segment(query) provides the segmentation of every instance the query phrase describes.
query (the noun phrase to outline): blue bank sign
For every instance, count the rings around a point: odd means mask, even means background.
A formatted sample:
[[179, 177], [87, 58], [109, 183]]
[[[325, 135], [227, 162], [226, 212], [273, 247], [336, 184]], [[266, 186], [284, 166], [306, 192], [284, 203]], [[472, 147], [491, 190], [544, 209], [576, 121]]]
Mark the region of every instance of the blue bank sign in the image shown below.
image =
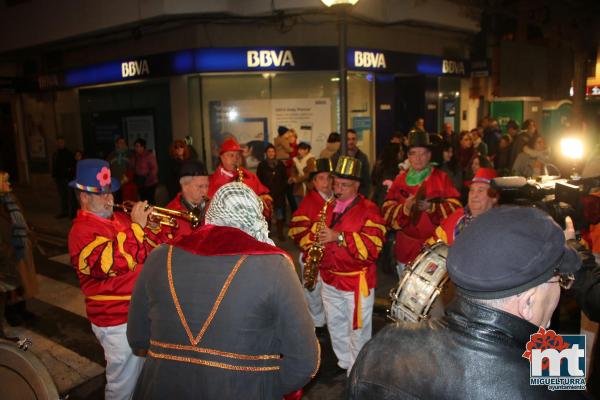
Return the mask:
[[[337, 48], [333, 47], [278, 47], [276, 48], [223, 48], [195, 49], [121, 60], [73, 69], [66, 71], [56, 86], [73, 87], [113, 82], [143, 79], [194, 73], [218, 72], [338, 70]], [[347, 53], [347, 64], [349, 69], [393, 73], [419, 73], [433, 75], [467, 76], [468, 72], [465, 61], [447, 60], [437, 57], [368, 49], [349, 49]]]

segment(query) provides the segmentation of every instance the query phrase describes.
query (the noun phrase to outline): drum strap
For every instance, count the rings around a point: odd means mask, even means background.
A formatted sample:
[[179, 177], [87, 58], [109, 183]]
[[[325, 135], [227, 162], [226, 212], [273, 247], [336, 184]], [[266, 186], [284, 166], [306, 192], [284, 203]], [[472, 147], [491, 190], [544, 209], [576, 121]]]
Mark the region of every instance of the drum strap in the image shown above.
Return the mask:
[[355, 288], [354, 292], [355, 296], [355, 306], [353, 320], [353, 329], [358, 329], [362, 328], [362, 297], [369, 297], [369, 291], [368, 284], [366, 278], [366, 273], [368, 268], [364, 267], [359, 271], [346, 272], [330, 271], [333, 274], [339, 276], [358, 276], [359, 280], [359, 285]]

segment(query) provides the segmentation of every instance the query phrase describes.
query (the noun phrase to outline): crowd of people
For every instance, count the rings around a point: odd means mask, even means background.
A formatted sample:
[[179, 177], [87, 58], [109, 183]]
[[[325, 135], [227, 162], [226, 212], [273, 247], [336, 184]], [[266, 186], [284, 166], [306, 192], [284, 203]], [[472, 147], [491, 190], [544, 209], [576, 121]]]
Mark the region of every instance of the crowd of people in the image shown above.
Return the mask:
[[[320, 369], [320, 340], [329, 339], [338, 362], [334, 374], [346, 375], [348, 398], [469, 398], [506, 397], [549, 398], [554, 394], [543, 387], [529, 385], [529, 362], [521, 357], [528, 339], [540, 326], [547, 328], [560, 296], [560, 288], [574, 290], [580, 306], [593, 319], [598, 319], [600, 272], [592, 255], [541, 210], [499, 205], [493, 178], [508, 173], [499, 165], [505, 157], [531, 177], [543, 172], [547, 153], [531, 122], [514, 139], [499, 135], [492, 120], [487, 119], [479, 129], [455, 135], [448, 125], [440, 135], [426, 133], [421, 119], [407, 135], [395, 135], [370, 171], [368, 157], [358, 148], [356, 131], [347, 131], [347, 154], [340, 153], [338, 133], [330, 134], [327, 147], [317, 158], [308, 143], [299, 143], [294, 131], [280, 126], [274, 144], [266, 146], [265, 157], [253, 169], [244, 162], [244, 148], [233, 139], [224, 140], [219, 149], [219, 164], [211, 175], [202, 162], [192, 158], [184, 141], [175, 141], [171, 150], [174, 172], [168, 207], [178, 224], [161, 224], [152, 206], [156, 183], [156, 160], [141, 138], [130, 155], [123, 140], [108, 160], [86, 159], [78, 162], [70, 185], [80, 206], [68, 239], [71, 261], [79, 277], [93, 331], [106, 352], [106, 399], [182, 397], [300, 399], [303, 388]], [[389, 244], [398, 276], [428, 243], [440, 240], [450, 245], [447, 272], [457, 289], [456, 298], [442, 319], [420, 324], [398, 322], [371, 339], [377, 263], [383, 249]], [[290, 237], [300, 249], [300, 280], [288, 255], [276, 246], [269, 232], [273, 220], [278, 241]], [[113, 210], [116, 192], [126, 198], [126, 184], [135, 184], [138, 196], [127, 214]], [[562, 398], [579, 396], [580, 392], [561, 392]], [[289, 206], [289, 231], [284, 230]], [[462, 378], [468, 368], [469, 382]]]

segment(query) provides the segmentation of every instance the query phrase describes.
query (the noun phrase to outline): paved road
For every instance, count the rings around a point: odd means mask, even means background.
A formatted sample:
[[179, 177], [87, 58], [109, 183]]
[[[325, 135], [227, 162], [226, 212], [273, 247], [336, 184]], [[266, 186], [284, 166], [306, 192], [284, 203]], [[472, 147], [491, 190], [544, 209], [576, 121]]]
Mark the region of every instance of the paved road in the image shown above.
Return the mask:
[[[102, 349], [92, 332], [85, 314], [84, 301], [75, 272], [70, 265], [64, 238], [40, 235], [40, 243], [47, 255], [36, 254], [36, 264], [41, 291], [37, 297], [28, 302], [28, 309], [38, 317], [21, 327], [8, 328], [8, 333], [31, 338], [34, 343], [30, 351], [34, 352], [46, 366], [53, 378], [61, 394], [69, 394], [69, 399], [102, 399], [104, 382], [104, 359]], [[343, 375], [332, 375], [336, 361], [328, 338], [321, 338], [322, 352], [321, 371], [305, 390], [304, 399], [342, 399], [346, 379]], [[386, 322], [385, 309], [379, 306], [374, 316], [374, 332], [378, 331]], [[378, 295], [386, 296], [389, 287], [395, 284], [395, 278], [381, 276], [383, 290], [378, 290]], [[298, 252], [289, 240], [280, 244], [296, 260]], [[382, 304], [384, 299], [380, 298], [378, 304]]]

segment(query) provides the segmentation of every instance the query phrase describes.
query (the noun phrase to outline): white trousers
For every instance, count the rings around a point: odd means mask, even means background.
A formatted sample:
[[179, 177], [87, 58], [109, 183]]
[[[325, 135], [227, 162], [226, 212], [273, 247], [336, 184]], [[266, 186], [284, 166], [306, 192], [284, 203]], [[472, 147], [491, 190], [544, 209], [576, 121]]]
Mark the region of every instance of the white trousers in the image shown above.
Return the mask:
[[[317, 277], [317, 282], [313, 291], [310, 291], [305, 288], [303, 288], [305, 298], [307, 302], [309, 313], [314, 323], [315, 327], [321, 327], [325, 326], [325, 314], [321, 294], [322, 286], [322, 282], [319, 274]], [[303, 285], [304, 283], [304, 264], [302, 260], [303, 253], [300, 253], [299, 260], [300, 269], [302, 280]]]
[[331, 340], [333, 349], [338, 359], [338, 366], [343, 369], [350, 371], [361, 349], [364, 345], [372, 336], [372, 316], [374, 301], [374, 289], [370, 289], [369, 296], [361, 298], [361, 307], [362, 327], [356, 330], [352, 329], [354, 309], [354, 292], [341, 291], [330, 285], [323, 282], [321, 292], [327, 321], [327, 325]]
[[107, 383], [105, 389], [105, 400], [122, 400], [131, 399], [137, 382], [138, 377], [143, 367], [144, 358], [133, 355], [126, 336], [127, 323], [110, 327], [101, 327], [91, 324], [94, 333], [98, 339], [104, 350], [105, 358], [107, 362], [106, 371], [106, 377]]

